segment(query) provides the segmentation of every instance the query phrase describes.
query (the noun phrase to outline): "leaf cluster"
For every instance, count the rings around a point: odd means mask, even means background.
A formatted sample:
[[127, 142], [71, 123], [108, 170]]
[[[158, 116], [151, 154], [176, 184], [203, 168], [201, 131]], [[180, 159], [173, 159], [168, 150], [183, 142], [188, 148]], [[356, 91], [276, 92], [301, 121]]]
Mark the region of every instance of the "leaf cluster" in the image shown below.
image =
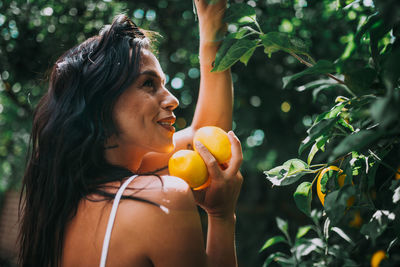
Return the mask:
[[[247, 63], [257, 47], [262, 47], [267, 57], [279, 51], [289, 54], [306, 66], [305, 70], [282, 78], [283, 88], [289, 88], [305, 76], [315, 76], [315, 80], [297, 87], [298, 91], [312, 91], [314, 101], [320, 92], [328, 90], [336, 93], [336, 98], [329, 109], [316, 116], [304, 139], [299, 146], [299, 156], [308, 150], [307, 163], [299, 159], [291, 159], [281, 165], [264, 172], [268, 181], [274, 186], [284, 186], [296, 183], [309, 177], [314, 180], [300, 182], [293, 196], [297, 207], [314, 222], [314, 226], [306, 226], [315, 230], [317, 237], [301, 241], [292, 242], [287, 232], [287, 224], [277, 219], [278, 227], [285, 235], [268, 238], [262, 251], [277, 243], [287, 243], [291, 248], [291, 256], [278, 251], [266, 259], [266, 265], [274, 261], [283, 265], [322, 264], [326, 266], [334, 263], [346, 266], [355, 265], [357, 261], [363, 260], [356, 253], [361, 246], [367, 249], [369, 257], [379, 248], [387, 250], [388, 261], [396, 262], [400, 255], [394, 248], [399, 246], [399, 180], [392, 181], [400, 171], [400, 16], [392, 9], [400, 5], [394, 1], [376, 1], [373, 5], [371, 13], [354, 33], [350, 35], [349, 41], [341, 56], [335, 61], [313, 59], [306, 44], [298, 38], [282, 32], [263, 32], [250, 6], [243, 4], [235, 4], [230, 7], [236, 14], [227, 16], [226, 21], [239, 26], [237, 31], [229, 34], [225, 39], [217, 56], [213, 71], [223, 71], [239, 61]], [[312, 188], [322, 170], [331, 166], [337, 166], [346, 177], [343, 186], [338, 185], [338, 177], [322, 179], [321, 187], [327, 189], [323, 209], [324, 226], [321, 227], [312, 210], [313, 197]], [[337, 1], [342, 13], [349, 12], [356, 3], [352, 1]], [[354, 203], [349, 205], [349, 198], [353, 198]], [[312, 165], [317, 156], [319, 163]]]

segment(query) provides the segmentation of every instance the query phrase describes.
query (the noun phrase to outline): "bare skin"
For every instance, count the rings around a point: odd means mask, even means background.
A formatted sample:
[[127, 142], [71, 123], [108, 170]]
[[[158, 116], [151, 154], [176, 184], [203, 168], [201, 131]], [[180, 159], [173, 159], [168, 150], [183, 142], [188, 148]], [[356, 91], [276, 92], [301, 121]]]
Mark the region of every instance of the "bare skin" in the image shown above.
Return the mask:
[[[232, 118], [233, 92], [230, 71], [210, 73], [219, 43], [215, 38], [217, 31], [225, 27], [221, 21], [226, 5], [226, 0], [210, 6], [206, 0], [195, 0], [199, 18], [200, 34], [200, 55], [201, 79], [199, 97], [192, 125], [184, 130], [175, 133], [162, 125], [173, 121], [173, 111], [179, 103], [164, 86], [165, 76], [156, 58], [148, 51], [143, 52], [140, 72], [142, 73], [129, 89], [125, 91], [117, 102], [114, 113], [121, 135], [111, 137], [107, 144], [117, 148], [106, 150], [106, 157], [109, 162], [124, 166], [137, 174], [166, 167], [170, 155], [177, 150], [196, 145], [207, 166], [211, 179], [211, 185], [206, 189], [194, 192], [179, 178], [168, 176], [168, 169], [159, 172], [163, 185], [158, 177], [142, 175], [132, 181], [124, 194], [146, 199], [162, 205], [163, 209], [140, 201], [124, 200], [120, 203], [115, 221], [108, 253], [107, 266], [155, 266], [159, 267], [214, 266], [237, 266], [234, 237], [235, 209], [243, 179], [239, 171], [242, 160], [241, 143], [231, 131], [229, 137], [232, 147], [232, 157], [226, 169], [222, 170], [214, 158], [202, 144], [192, 144], [193, 133], [199, 128], [208, 125], [215, 125], [227, 130], [231, 128]], [[62, 262], [62, 266], [98, 266], [106, 227], [112, 203], [82, 200], [78, 208], [78, 212], [66, 229]], [[208, 224], [207, 241], [204, 240], [197, 205], [203, 208], [208, 214]], [[120, 184], [114, 182], [108, 192], [116, 193]], [[94, 200], [99, 196], [88, 196]]]

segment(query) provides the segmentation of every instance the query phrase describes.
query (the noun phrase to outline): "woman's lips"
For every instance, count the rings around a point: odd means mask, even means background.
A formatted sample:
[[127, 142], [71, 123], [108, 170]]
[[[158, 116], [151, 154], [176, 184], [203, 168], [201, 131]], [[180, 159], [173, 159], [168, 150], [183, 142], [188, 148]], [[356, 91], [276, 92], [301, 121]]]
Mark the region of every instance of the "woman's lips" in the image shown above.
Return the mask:
[[175, 126], [174, 128], [171, 124], [167, 123], [169, 124], [165, 123], [160, 123], [159, 121], [159, 123], [162, 127], [168, 131], [173, 132], [175, 132]]

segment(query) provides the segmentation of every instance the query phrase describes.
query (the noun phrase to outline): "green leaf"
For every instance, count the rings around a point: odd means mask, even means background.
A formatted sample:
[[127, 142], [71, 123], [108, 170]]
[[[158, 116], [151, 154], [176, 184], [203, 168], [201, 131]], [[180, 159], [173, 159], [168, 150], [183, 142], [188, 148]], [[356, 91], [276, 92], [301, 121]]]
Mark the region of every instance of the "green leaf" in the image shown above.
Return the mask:
[[318, 115], [313, 124], [315, 125], [315, 124], [324, 119], [329, 119], [337, 117], [345, 106], [346, 104], [346, 102], [342, 102], [337, 104], [328, 111], [321, 113], [323, 114]]
[[338, 120], [338, 124], [340, 125], [344, 128], [350, 131], [350, 132], [354, 132], [354, 130], [353, 126], [348, 123], [345, 119], [341, 118]]
[[346, 241], [352, 245], [354, 245], [354, 243], [348, 235], [341, 229], [337, 227], [333, 227], [330, 229], [334, 232], [335, 232]]
[[253, 23], [256, 19], [256, 13], [254, 8], [244, 3], [240, 3], [238, 4], [231, 4], [231, 6], [227, 9], [225, 13], [224, 22], [231, 23], [236, 23], [240, 25], [251, 23]]
[[282, 232], [283, 234], [284, 232], [285, 236], [288, 236], [288, 222], [278, 217], [276, 217], [276, 223], [278, 227]]
[[299, 244], [295, 249], [296, 257], [299, 258], [306, 256], [313, 252], [317, 252], [318, 253], [317, 251], [322, 249], [324, 245], [323, 246], [323, 241], [319, 238], [312, 238], [314, 239], [306, 240], [306, 242]]
[[303, 176], [311, 172], [308, 165], [304, 162], [298, 159], [292, 159], [287, 161], [281, 166], [276, 167], [268, 171], [263, 172], [268, 177], [266, 177], [273, 185], [280, 186], [288, 185], [293, 183], [299, 180]]
[[303, 92], [301, 91], [312, 90], [319, 87], [323, 85], [334, 85], [338, 83], [330, 79], [320, 79], [318, 80], [312, 81], [296, 88], [296, 91]]
[[[337, 225], [342, 218], [345, 214], [345, 210], [347, 209], [347, 202], [350, 197], [355, 195], [356, 193], [354, 186], [350, 185], [345, 185], [338, 190], [332, 191], [333, 192], [328, 192], [325, 198], [324, 209], [332, 224], [333, 225]], [[336, 179], [331, 179], [331, 180], [336, 182]]]
[[281, 252], [277, 252], [268, 256], [268, 257], [264, 263], [263, 267], [264, 266], [267, 266], [273, 262], [282, 262], [284, 260], [288, 260], [289, 258], [289, 256]]
[[396, 85], [396, 80], [397, 82], [400, 76], [400, 50], [398, 47], [397, 49], [393, 51], [388, 59], [384, 62], [383, 67], [383, 80], [385, 85], [387, 89], [392, 90]]
[[379, 123], [379, 127], [382, 129], [388, 128], [393, 123], [400, 117], [399, 101], [398, 100], [396, 104], [396, 100], [394, 98], [389, 96], [384, 96], [386, 97], [380, 97], [378, 98], [371, 104], [370, 109], [371, 116], [376, 123]]
[[314, 89], [312, 93], [313, 97], [313, 99], [314, 103], [317, 99], [318, 95], [321, 91], [332, 90], [342, 91], [346, 91], [346, 86], [345, 86], [341, 84], [335, 83], [337, 84], [328, 84], [322, 85]]
[[297, 73], [293, 75], [283, 77], [282, 82], [283, 80], [283, 86], [285, 89], [287, 85], [293, 81], [297, 79], [306, 75], [317, 74], [325, 74], [333, 72], [337, 71], [336, 70], [335, 65], [329, 61], [325, 60], [321, 60], [311, 67], [308, 68], [301, 72]]
[[355, 37], [355, 42], [360, 43], [361, 38], [376, 22], [381, 19], [381, 17], [379, 13], [377, 12], [372, 15], [368, 17], [364, 24], [359, 28]]
[[355, 1], [356, 0], [337, 0], [337, 4], [338, 8], [345, 8], [349, 5]]
[[338, 202], [339, 190], [335, 190], [337, 191], [330, 192], [326, 195], [325, 199], [324, 206], [325, 211], [329, 218], [332, 224], [335, 225], [341, 220], [345, 212], [346, 208], [346, 203], [340, 203]]
[[253, 54], [256, 49], [256, 47], [255, 47], [251, 49], [246, 52], [240, 59], [241, 62], [247, 66], [247, 64], [249, 60]]
[[344, 81], [349, 88], [353, 91], [355, 92], [364, 93], [369, 90], [371, 86], [377, 75], [376, 71], [374, 69], [367, 67], [359, 69], [354, 69], [350, 72], [346, 72], [344, 75], [345, 77]]
[[225, 40], [221, 48], [221, 53], [219, 49], [217, 54], [214, 67], [211, 72], [219, 71], [223, 71], [231, 67], [235, 63], [250, 50], [254, 49], [257, 45], [257, 40], [238, 39], [228, 39], [226, 47], [224, 46]]
[[299, 228], [296, 235], [296, 239], [300, 239], [301, 238], [308, 233], [311, 228], [312, 230], [312, 226], [308, 225], [300, 227]]
[[234, 38], [237, 39], [242, 39], [245, 35], [247, 33], [252, 30], [252, 28], [248, 26], [243, 26], [245, 27], [240, 27], [240, 28], [237, 32], [233, 33]]
[[312, 190], [312, 184], [309, 182], [302, 182], [297, 188], [293, 196], [297, 207], [304, 213], [308, 216], [310, 216], [311, 210]]
[[275, 244], [283, 242], [286, 243], [288, 242], [286, 241], [285, 237], [281, 236], [274, 236], [276, 237], [269, 238], [265, 243], [261, 249], [258, 251], [260, 252]]
[[335, 118], [323, 119], [315, 124], [306, 131], [310, 134], [301, 142], [298, 152], [300, 156], [304, 150], [316, 141], [316, 139], [322, 136], [323, 136], [329, 139], [330, 137], [330, 132], [332, 128], [336, 125], [338, 118], [334, 117]]
[[317, 142], [315, 142], [310, 151], [307, 158], [307, 163], [310, 164], [311, 164], [311, 162], [315, 155], [318, 151]]
[[264, 46], [264, 52], [270, 57], [272, 53], [279, 51], [284, 51], [288, 53], [292, 53], [308, 55], [308, 48], [303, 41], [297, 38], [288, 35], [288, 34], [277, 32], [270, 32], [260, 36], [261, 39]]
[[357, 132], [348, 136], [343, 139], [341, 143], [339, 143], [333, 151], [330, 157], [329, 161], [331, 161], [335, 159], [340, 156], [344, 155], [352, 151], [359, 151], [376, 140], [384, 134], [381, 132], [370, 130], [363, 130], [358, 132]]
[[395, 219], [395, 214], [392, 213], [386, 210], [377, 210], [373, 215], [369, 223], [363, 225], [360, 231], [360, 233], [372, 239], [373, 244], [374, 244], [376, 239], [387, 229], [389, 223]]

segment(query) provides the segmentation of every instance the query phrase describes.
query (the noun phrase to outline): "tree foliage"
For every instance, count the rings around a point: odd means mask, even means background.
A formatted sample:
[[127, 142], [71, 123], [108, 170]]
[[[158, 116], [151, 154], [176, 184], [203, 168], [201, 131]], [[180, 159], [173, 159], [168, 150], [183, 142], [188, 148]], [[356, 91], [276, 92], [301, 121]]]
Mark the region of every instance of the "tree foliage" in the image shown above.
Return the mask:
[[[288, 223], [277, 218], [277, 225], [286, 237], [278, 236], [269, 238], [261, 250], [266, 249], [276, 243], [285, 242], [290, 246], [290, 253], [277, 252], [270, 255], [265, 262], [267, 266], [273, 261], [282, 265], [305, 266], [315, 265], [322, 266], [338, 265], [345, 266], [367, 265], [375, 251], [382, 249], [386, 251], [387, 262], [393, 265], [400, 262], [399, 243], [400, 230], [399, 223], [400, 217], [399, 200], [400, 180], [394, 177], [399, 177], [400, 171], [400, 24], [399, 3], [394, 1], [381, 1], [365, 2], [361, 5], [357, 2], [349, 1], [340, 11], [346, 13], [359, 8], [369, 15], [350, 36], [346, 47], [340, 57], [333, 61], [322, 59], [317, 61], [312, 58], [305, 43], [289, 34], [278, 32], [264, 32], [256, 20], [247, 21], [252, 29], [247, 28], [251, 33], [240, 37], [242, 42], [247, 38], [263, 48], [268, 57], [279, 51], [288, 53], [306, 66], [305, 70], [283, 78], [283, 86], [288, 88], [293, 81], [312, 74], [316, 79], [300, 87], [302, 91], [311, 90], [316, 97], [322, 90], [332, 90], [336, 95], [330, 109], [316, 116], [299, 148], [299, 157], [308, 150], [307, 163], [297, 159], [292, 159], [279, 166], [264, 172], [271, 183], [276, 186], [288, 185], [309, 178], [315, 178], [310, 182], [306, 181], [299, 184], [293, 195], [297, 207], [310, 218], [314, 225], [306, 227], [315, 231], [315, 235], [306, 238], [300, 233], [293, 243], [288, 232]], [[322, 184], [326, 195], [323, 207], [323, 213], [315, 211], [311, 212], [312, 186], [317, 181]], [[227, 53], [217, 55], [215, 70], [223, 70], [227, 67], [220, 62], [235, 62], [247, 52], [242, 48], [239, 53]], [[336, 176], [316, 180], [322, 171], [331, 166], [337, 166], [341, 169]], [[344, 172], [345, 181], [339, 186], [340, 172]], [[237, 24], [242, 25], [241, 15], [236, 14]], [[317, 154], [320, 164], [311, 164]], [[245, 8], [239, 8], [246, 11], [243, 16], [249, 13]], [[253, 53], [253, 46], [247, 49]], [[320, 80], [319, 75], [326, 76]], [[224, 40], [230, 43], [229, 37]]]

